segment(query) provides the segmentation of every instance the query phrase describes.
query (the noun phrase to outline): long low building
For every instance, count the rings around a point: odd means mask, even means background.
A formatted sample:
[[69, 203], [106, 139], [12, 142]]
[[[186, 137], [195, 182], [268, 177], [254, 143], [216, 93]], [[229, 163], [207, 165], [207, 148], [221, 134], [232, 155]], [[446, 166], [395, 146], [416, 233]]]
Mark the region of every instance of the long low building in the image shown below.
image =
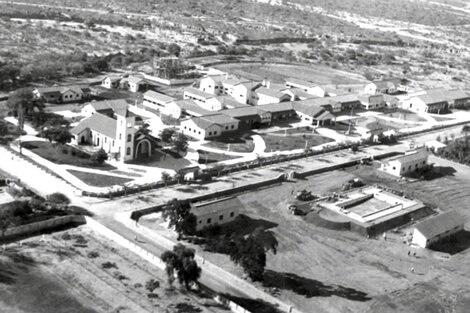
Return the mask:
[[240, 208], [243, 208], [243, 205], [238, 198], [235, 197], [231, 198], [218, 199], [213, 201], [203, 203], [199, 203], [191, 204], [191, 208], [190, 213], [196, 216], [196, 230], [199, 231], [207, 227], [225, 224], [234, 221], [239, 215]]
[[428, 153], [427, 149], [424, 145], [423, 147], [408, 151], [403, 155], [398, 156], [391, 159], [381, 164], [380, 170], [399, 177], [405, 175], [410, 174], [428, 166]]
[[462, 216], [455, 211], [450, 211], [427, 219], [417, 224], [414, 229], [412, 243], [420, 247], [425, 248], [430, 247], [434, 244], [447, 240], [464, 229], [465, 221]]
[[222, 114], [215, 113], [215, 114], [189, 118], [182, 121], [181, 122], [180, 128], [183, 133], [184, 134], [201, 140], [215, 138], [219, 137], [226, 133], [232, 132], [236, 132], [238, 129], [239, 121], [226, 115]]

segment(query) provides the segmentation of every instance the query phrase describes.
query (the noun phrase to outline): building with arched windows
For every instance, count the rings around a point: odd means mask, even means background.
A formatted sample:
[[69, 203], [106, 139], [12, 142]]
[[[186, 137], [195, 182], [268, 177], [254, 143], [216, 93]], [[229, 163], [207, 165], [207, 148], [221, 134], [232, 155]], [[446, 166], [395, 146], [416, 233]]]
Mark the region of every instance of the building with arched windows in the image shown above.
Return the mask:
[[141, 131], [143, 122], [141, 118], [127, 109], [127, 106], [123, 107], [121, 102], [109, 102], [104, 103], [94, 103], [90, 104], [94, 109], [90, 116], [82, 120], [70, 131], [74, 137], [72, 143], [79, 145], [90, 145], [103, 149], [109, 154], [111, 158], [122, 161], [128, 161], [143, 157], [150, 157], [155, 147], [155, 142], [153, 138]]

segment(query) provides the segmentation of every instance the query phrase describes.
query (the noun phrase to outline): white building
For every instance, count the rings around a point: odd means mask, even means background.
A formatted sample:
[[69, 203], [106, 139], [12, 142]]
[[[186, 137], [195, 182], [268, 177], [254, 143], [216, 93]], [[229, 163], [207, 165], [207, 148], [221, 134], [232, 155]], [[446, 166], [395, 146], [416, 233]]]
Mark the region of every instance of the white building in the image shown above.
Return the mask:
[[373, 95], [378, 93], [389, 94], [393, 94], [398, 92], [401, 91], [405, 92], [407, 90], [406, 86], [402, 85], [400, 79], [390, 79], [386, 80], [374, 81], [368, 84], [364, 87], [364, 93], [367, 94]]
[[91, 89], [87, 86], [55, 86], [53, 87], [49, 87], [37, 88], [33, 89], [33, 95], [37, 98], [43, 99], [45, 102], [52, 103], [60, 103], [77, 102], [83, 100], [89, 93]]
[[417, 224], [413, 232], [412, 243], [422, 248], [426, 248], [431, 246], [436, 243], [443, 241], [460, 232], [464, 229], [465, 219], [455, 211], [449, 211], [427, 219]]
[[216, 225], [220, 225], [234, 221], [239, 215], [240, 208], [243, 208], [243, 205], [237, 197], [230, 198], [218, 199], [210, 202], [202, 203], [191, 204], [192, 208], [189, 212], [196, 216], [196, 230], [199, 231], [207, 227]]
[[129, 76], [129, 77], [124, 80], [123, 80], [127, 85], [128, 90], [131, 92], [136, 92], [140, 91], [141, 88], [144, 84], [145, 86], [145, 80], [139, 77], [133, 76]]
[[165, 109], [167, 105], [175, 100], [174, 98], [161, 93], [150, 90], [146, 92], [145, 92], [143, 96], [144, 96], [142, 105], [151, 109], [160, 111], [165, 110]]
[[180, 128], [183, 133], [184, 134], [201, 140], [206, 139], [216, 138], [221, 136], [225, 133], [237, 131], [239, 126], [239, 121], [229, 116], [222, 114], [213, 114], [199, 117], [194, 117], [186, 119], [181, 121]]
[[390, 159], [386, 162], [381, 164], [380, 170], [399, 177], [414, 172], [427, 166], [428, 164], [428, 152], [425, 146], [416, 149], [405, 152], [405, 154]]
[[127, 110], [127, 107], [123, 109], [119, 104], [112, 108], [104, 105], [108, 102], [102, 102], [101, 106], [95, 106], [95, 112], [88, 117], [80, 121], [75, 127], [71, 129], [71, 133], [74, 137], [72, 143], [78, 145], [87, 144], [104, 149], [106, 153], [110, 154], [116, 159], [122, 161], [127, 161], [138, 158], [142, 156], [151, 156], [154, 144], [147, 136], [138, 130], [143, 123], [139, 117]]
[[121, 78], [119, 77], [113, 77], [107, 76], [102, 80], [101, 85], [101, 86], [105, 88], [110, 89], [118, 88], [120, 83]]
[[258, 88], [253, 92], [253, 96], [254, 96], [251, 102], [251, 104], [256, 105], [262, 105], [290, 101], [292, 97], [288, 94], [277, 90], [268, 88], [263, 86]]
[[253, 82], [247, 79], [246, 79], [232, 75], [225, 74], [223, 75], [216, 75], [208, 76], [202, 79], [199, 84], [199, 90], [209, 94], [217, 96], [220, 95], [228, 95], [232, 97], [236, 101], [240, 103], [246, 104], [250, 104], [252, 92], [262, 84], [258, 82]]
[[449, 107], [448, 98], [445, 93], [432, 93], [428, 94], [420, 95], [412, 97], [407, 101], [402, 104], [402, 108], [417, 112], [424, 113], [435, 113], [439, 114], [445, 110]]
[[212, 94], [190, 87], [185, 89], [184, 92], [183, 98], [185, 99], [189, 99], [193, 100], [200, 106], [204, 109], [210, 111], [218, 111], [222, 109], [223, 107], [222, 103], [217, 99], [217, 97]]
[[326, 92], [324, 88], [323, 88], [317, 84], [299, 79], [295, 78], [288, 78], [286, 81], [285, 86], [289, 88], [296, 88], [301, 90], [307, 93], [317, 97], [324, 97], [326, 96]]

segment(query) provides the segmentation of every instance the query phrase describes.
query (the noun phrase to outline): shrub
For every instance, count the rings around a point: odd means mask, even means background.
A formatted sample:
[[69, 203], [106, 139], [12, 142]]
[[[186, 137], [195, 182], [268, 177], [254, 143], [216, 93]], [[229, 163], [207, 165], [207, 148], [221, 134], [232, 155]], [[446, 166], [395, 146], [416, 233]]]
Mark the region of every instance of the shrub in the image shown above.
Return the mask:
[[108, 159], [108, 156], [104, 149], [99, 149], [99, 150], [92, 154], [90, 158], [91, 161], [95, 164], [100, 165], [104, 163], [104, 161]]
[[95, 251], [92, 251], [87, 254], [88, 258], [95, 258], [99, 257], [99, 253]]
[[156, 288], [160, 287], [160, 282], [154, 279], [151, 279], [147, 281], [145, 285], [145, 287], [151, 294]]
[[47, 201], [53, 206], [58, 207], [62, 207], [67, 206], [71, 202], [69, 198], [65, 195], [61, 193], [58, 192], [50, 194], [47, 198]]
[[108, 261], [101, 264], [101, 265], [103, 269], [109, 269], [113, 268], [118, 269], [118, 267], [114, 262], [110, 262]]
[[61, 238], [64, 240], [71, 240], [72, 238], [72, 237], [68, 232], [64, 232], [66, 233], [62, 234]]

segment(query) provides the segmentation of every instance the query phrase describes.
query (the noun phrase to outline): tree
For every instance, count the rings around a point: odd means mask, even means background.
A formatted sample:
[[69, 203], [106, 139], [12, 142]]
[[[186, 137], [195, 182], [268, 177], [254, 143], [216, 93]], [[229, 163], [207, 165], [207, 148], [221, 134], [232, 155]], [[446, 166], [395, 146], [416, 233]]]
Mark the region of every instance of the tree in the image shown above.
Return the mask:
[[45, 127], [41, 133], [39, 134], [43, 137], [49, 140], [50, 143], [55, 142], [60, 144], [63, 145], [72, 141], [73, 136], [69, 131], [67, 128], [63, 127], [49, 126], [51, 127]]
[[91, 155], [90, 159], [94, 164], [98, 165], [102, 165], [108, 158], [108, 156], [104, 149], [100, 148], [102, 149], [100, 149]]
[[167, 50], [170, 55], [179, 56], [181, 51], [181, 47], [178, 45], [174, 43], [173, 43], [169, 45], [168, 44]]
[[171, 287], [174, 280], [174, 273], [176, 272], [180, 284], [184, 284], [187, 290], [190, 290], [190, 283], [192, 282], [197, 283], [200, 277], [201, 273], [201, 268], [197, 264], [194, 258], [195, 257], [195, 253], [194, 249], [188, 248], [181, 244], [177, 244], [179, 245], [174, 246], [172, 251], [168, 250], [162, 253], [161, 257], [162, 261], [166, 264], [166, 270], [168, 277], [168, 281]]
[[0, 229], [2, 236], [2, 241], [3, 243], [6, 231], [11, 224], [13, 224], [14, 220], [11, 210], [3, 208], [1, 208], [0, 211]]
[[168, 172], [164, 171], [161, 174], [161, 179], [164, 183], [166, 188], [168, 182], [171, 178], [171, 176]]
[[169, 228], [174, 227], [174, 228], [178, 235], [178, 241], [182, 235], [191, 235], [195, 233], [196, 229], [196, 218], [190, 211], [191, 208], [188, 201], [182, 201], [174, 199], [167, 203], [162, 213], [162, 216], [164, 219], [169, 221]]
[[70, 204], [71, 201], [70, 200], [67, 196], [61, 193], [57, 192], [51, 194], [47, 197], [47, 201], [54, 207], [59, 208], [63, 208]]
[[42, 101], [34, 97], [33, 92], [31, 88], [22, 88], [15, 91], [10, 94], [7, 102], [7, 106], [11, 114], [18, 117], [18, 125], [22, 131], [24, 127], [24, 118], [31, 115], [32, 111], [33, 113], [36, 108], [41, 111], [44, 107]]
[[177, 133], [172, 136], [172, 140], [171, 140], [173, 147], [174, 151], [175, 149], [177, 153], [180, 153], [180, 151], [186, 151], [188, 146], [188, 141], [187, 137], [183, 134], [181, 133]]
[[162, 141], [168, 143], [170, 143], [172, 139], [172, 137], [175, 133], [177, 131], [173, 128], [166, 128], [164, 129], [163, 129], [160, 136]]
[[251, 280], [256, 281], [262, 281], [263, 279], [264, 269], [266, 265], [266, 253], [265, 249], [261, 243], [252, 236], [251, 235], [246, 238], [242, 237], [237, 238], [235, 242], [235, 248], [230, 256], [231, 260], [237, 264], [241, 265], [245, 273], [247, 273]]

